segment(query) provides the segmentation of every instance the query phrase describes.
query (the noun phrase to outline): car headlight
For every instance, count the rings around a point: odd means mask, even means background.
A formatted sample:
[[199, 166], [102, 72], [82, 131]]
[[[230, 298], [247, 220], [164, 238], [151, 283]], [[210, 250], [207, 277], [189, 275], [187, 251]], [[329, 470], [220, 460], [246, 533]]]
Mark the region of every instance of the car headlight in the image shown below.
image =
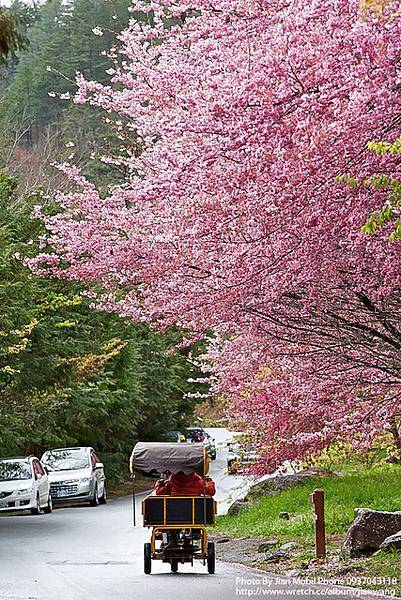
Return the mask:
[[17, 490], [16, 495], [18, 496], [22, 495], [26, 495], [32, 493], [32, 487], [31, 487], [29, 488], [28, 488]]

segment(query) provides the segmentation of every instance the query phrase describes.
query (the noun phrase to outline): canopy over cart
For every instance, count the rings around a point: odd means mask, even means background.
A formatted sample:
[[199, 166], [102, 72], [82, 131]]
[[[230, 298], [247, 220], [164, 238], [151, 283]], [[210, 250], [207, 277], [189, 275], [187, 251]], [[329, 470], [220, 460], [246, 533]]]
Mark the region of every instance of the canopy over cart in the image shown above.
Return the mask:
[[207, 474], [209, 465], [209, 458], [203, 444], [181, 443], [145, 442], [138, 442], [133, 449], [130, 460], [130, 467], [131, 473], [138, 471], [150, 472], [155, 471], [162, 473], [168, 472], [173, 473], [183, 472], [186, 474], [197, 472], [201, 474]]

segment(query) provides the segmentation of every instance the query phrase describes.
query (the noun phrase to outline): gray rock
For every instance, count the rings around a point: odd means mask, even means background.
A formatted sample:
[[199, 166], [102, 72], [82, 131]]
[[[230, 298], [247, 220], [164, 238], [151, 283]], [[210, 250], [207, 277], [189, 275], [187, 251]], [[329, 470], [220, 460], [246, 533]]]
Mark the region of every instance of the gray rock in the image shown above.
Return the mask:
[[384, 511], [378, 511], [360, 508], [355, 510], [354, 522], [348, 531], [342, 548], [343, 552], [353, 558], [371, 554], [380, 548], [382, 543], [390, 536], [392, 536], [401, 531], [401, 511], [390, 512]]
[[239, 512], [243, 509], [248, 507], [248, 504], [246, 500], [242, 499], [238, 499], [230, 506], [227, 512], [227, 514], [232, 516], [235, 515], [239, 514]]
[[313, 478], [325, 476], [337, 476], [332, 472], [327, 469], [312, 468], [292, 474], [282, 475], [275, 476], [258, 483], [252, 486], [246, 497], [247, 501], [265, 495], [270, 496], [291, 488], [297, 485], [308, 481]]
[[273, 540], [268, 540], [260, 544], [257, 549], [257, 552], [266, 552], [268, 551], [279, 544], [278, 540], [272, 539]]
[[284, 551], [279, 550], [275, 552], [268, 552], [263, 555], [259, 558], [255, 559], [254, 563], [255, 562], [259, 562], [272, 563], [280, 562], [281, 560], [285, 560], [290, 558], [290, 554], [289, 553]]
[[385, 550], [401, 550], [401, 531], [398, 532], [388, 537], [384, 540], [380, 546], [380, 549]]
[[283, 511], [281, 512], [280, 512], [278, 516], [280, 519], [289, 520], [290, 518], [290, 516], [288, 512], [284, 511]]
[[290, 541], [282, 545], [280, 549], [284, 551], [290, 551], [298, 549], [302, 547], [299, 543], [294, 541]]

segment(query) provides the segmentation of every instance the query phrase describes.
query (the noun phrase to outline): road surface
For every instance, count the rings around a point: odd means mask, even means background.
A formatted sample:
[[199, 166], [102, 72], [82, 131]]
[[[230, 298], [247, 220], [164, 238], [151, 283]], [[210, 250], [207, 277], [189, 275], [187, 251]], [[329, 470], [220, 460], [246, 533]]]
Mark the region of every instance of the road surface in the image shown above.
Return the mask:
[[225, 429], [211, 428], [205, 429], [215, 438], [217, 450], [217, 459], [211, 463], [210, 471], [210, 475], [216, 482], [216, 499], [218, 503], [218, 515], [226, 514], [229, 507], [237, 498], [243, 498], [253, 481], [249, 477], [229, 475], [227, 471], [227, 442], [233, 435]]
[[[110, 501], [107, 505], [94, 508], [83, 506], [56, 509], [51, 515], [19, 515], [0, 518], [0, 600], [210, 600], [231, 600], [237, 597], [261, 596], [271, 598], [278, 595], [283, 598], [293, 597], [297, 590], [302, 597], [313, 598], [316, 590], [286, 580], [281, 582], [266, 578], [262, 573], [239, 566], [218, 562], [215, 576], [208, 575], [206, 568], [200, 562], [193, 567], [189, 565], [180, 565], [178, 574], [174, 575], [169, 570], [169, 566], [154, 561], [152, 576], [143, 575], [143, 543], [149, 539], [149, 532], [140, 526], [133, 528], [131, 524], [131, 502], [129, 497]], [[221, 483], [220, 494], [223, 508], [227, 506], [230, 486], [235, 489], [244, 484], [242, 479], [223, 475], [224, 457], [223, 453], [213, 466], [214, 476]], [[330, 596], [334, 598], [344, 597], [340, 592]]]

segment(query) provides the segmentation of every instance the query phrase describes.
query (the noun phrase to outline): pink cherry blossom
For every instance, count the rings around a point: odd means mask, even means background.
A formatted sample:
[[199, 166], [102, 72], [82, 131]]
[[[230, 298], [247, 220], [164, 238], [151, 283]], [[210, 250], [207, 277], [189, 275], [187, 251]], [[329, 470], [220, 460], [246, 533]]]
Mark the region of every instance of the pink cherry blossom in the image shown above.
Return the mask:
[[[139, 141], [136, 148], [127, 141], [121, 159], [128, 173], [125, 184], [112, 186], [104, 197], [73, 166], [63, 166], [75, 189], [67, 194], [58, 193], [61, 213], [44, 219], [53, 253], [36, 257], [30, 264], [36, 272], [103, 285], [104, 294], [97, 297], [97, 306], [133, 319], [188, 328], [195, 337], [212, 331], [218, 334], [204, 359], [204, 369], [219, 379], [212, 391], [229, 397], [235, 422], [255, 435], [263, 456], [262, 471], [306, 455], [342, 437], [360, 446], [367, 445], [396, 413], [400, 390], [399, 333], [400, 242], [389, 243], [385, 230], [370, 238], [359, 231], [370, 211], [383, 205], [385, 193], [360, 186], [353, 189], [335, 179], [344, 173], [362, 179], [382, 171], [400, 175], [396, 157], [375, 155], [366, 148], [368, 140], [395, 140], [401, 134], [400, 57], [401, 19], [361, 15], [356, 0], [199, 0], [178, 6], [168, 0], [135, 0], [132, 9], [154, 14], [153, 24], [133, 21], [121, 35], [121, 52], [112, 51], [115, 62], [109, 86], [77, 76], [76, 102], [102, 107], [121, 121], [120, 137], [127, 131]], [[164, 25], [168, 12], [180, 21], [166, 29]]]

